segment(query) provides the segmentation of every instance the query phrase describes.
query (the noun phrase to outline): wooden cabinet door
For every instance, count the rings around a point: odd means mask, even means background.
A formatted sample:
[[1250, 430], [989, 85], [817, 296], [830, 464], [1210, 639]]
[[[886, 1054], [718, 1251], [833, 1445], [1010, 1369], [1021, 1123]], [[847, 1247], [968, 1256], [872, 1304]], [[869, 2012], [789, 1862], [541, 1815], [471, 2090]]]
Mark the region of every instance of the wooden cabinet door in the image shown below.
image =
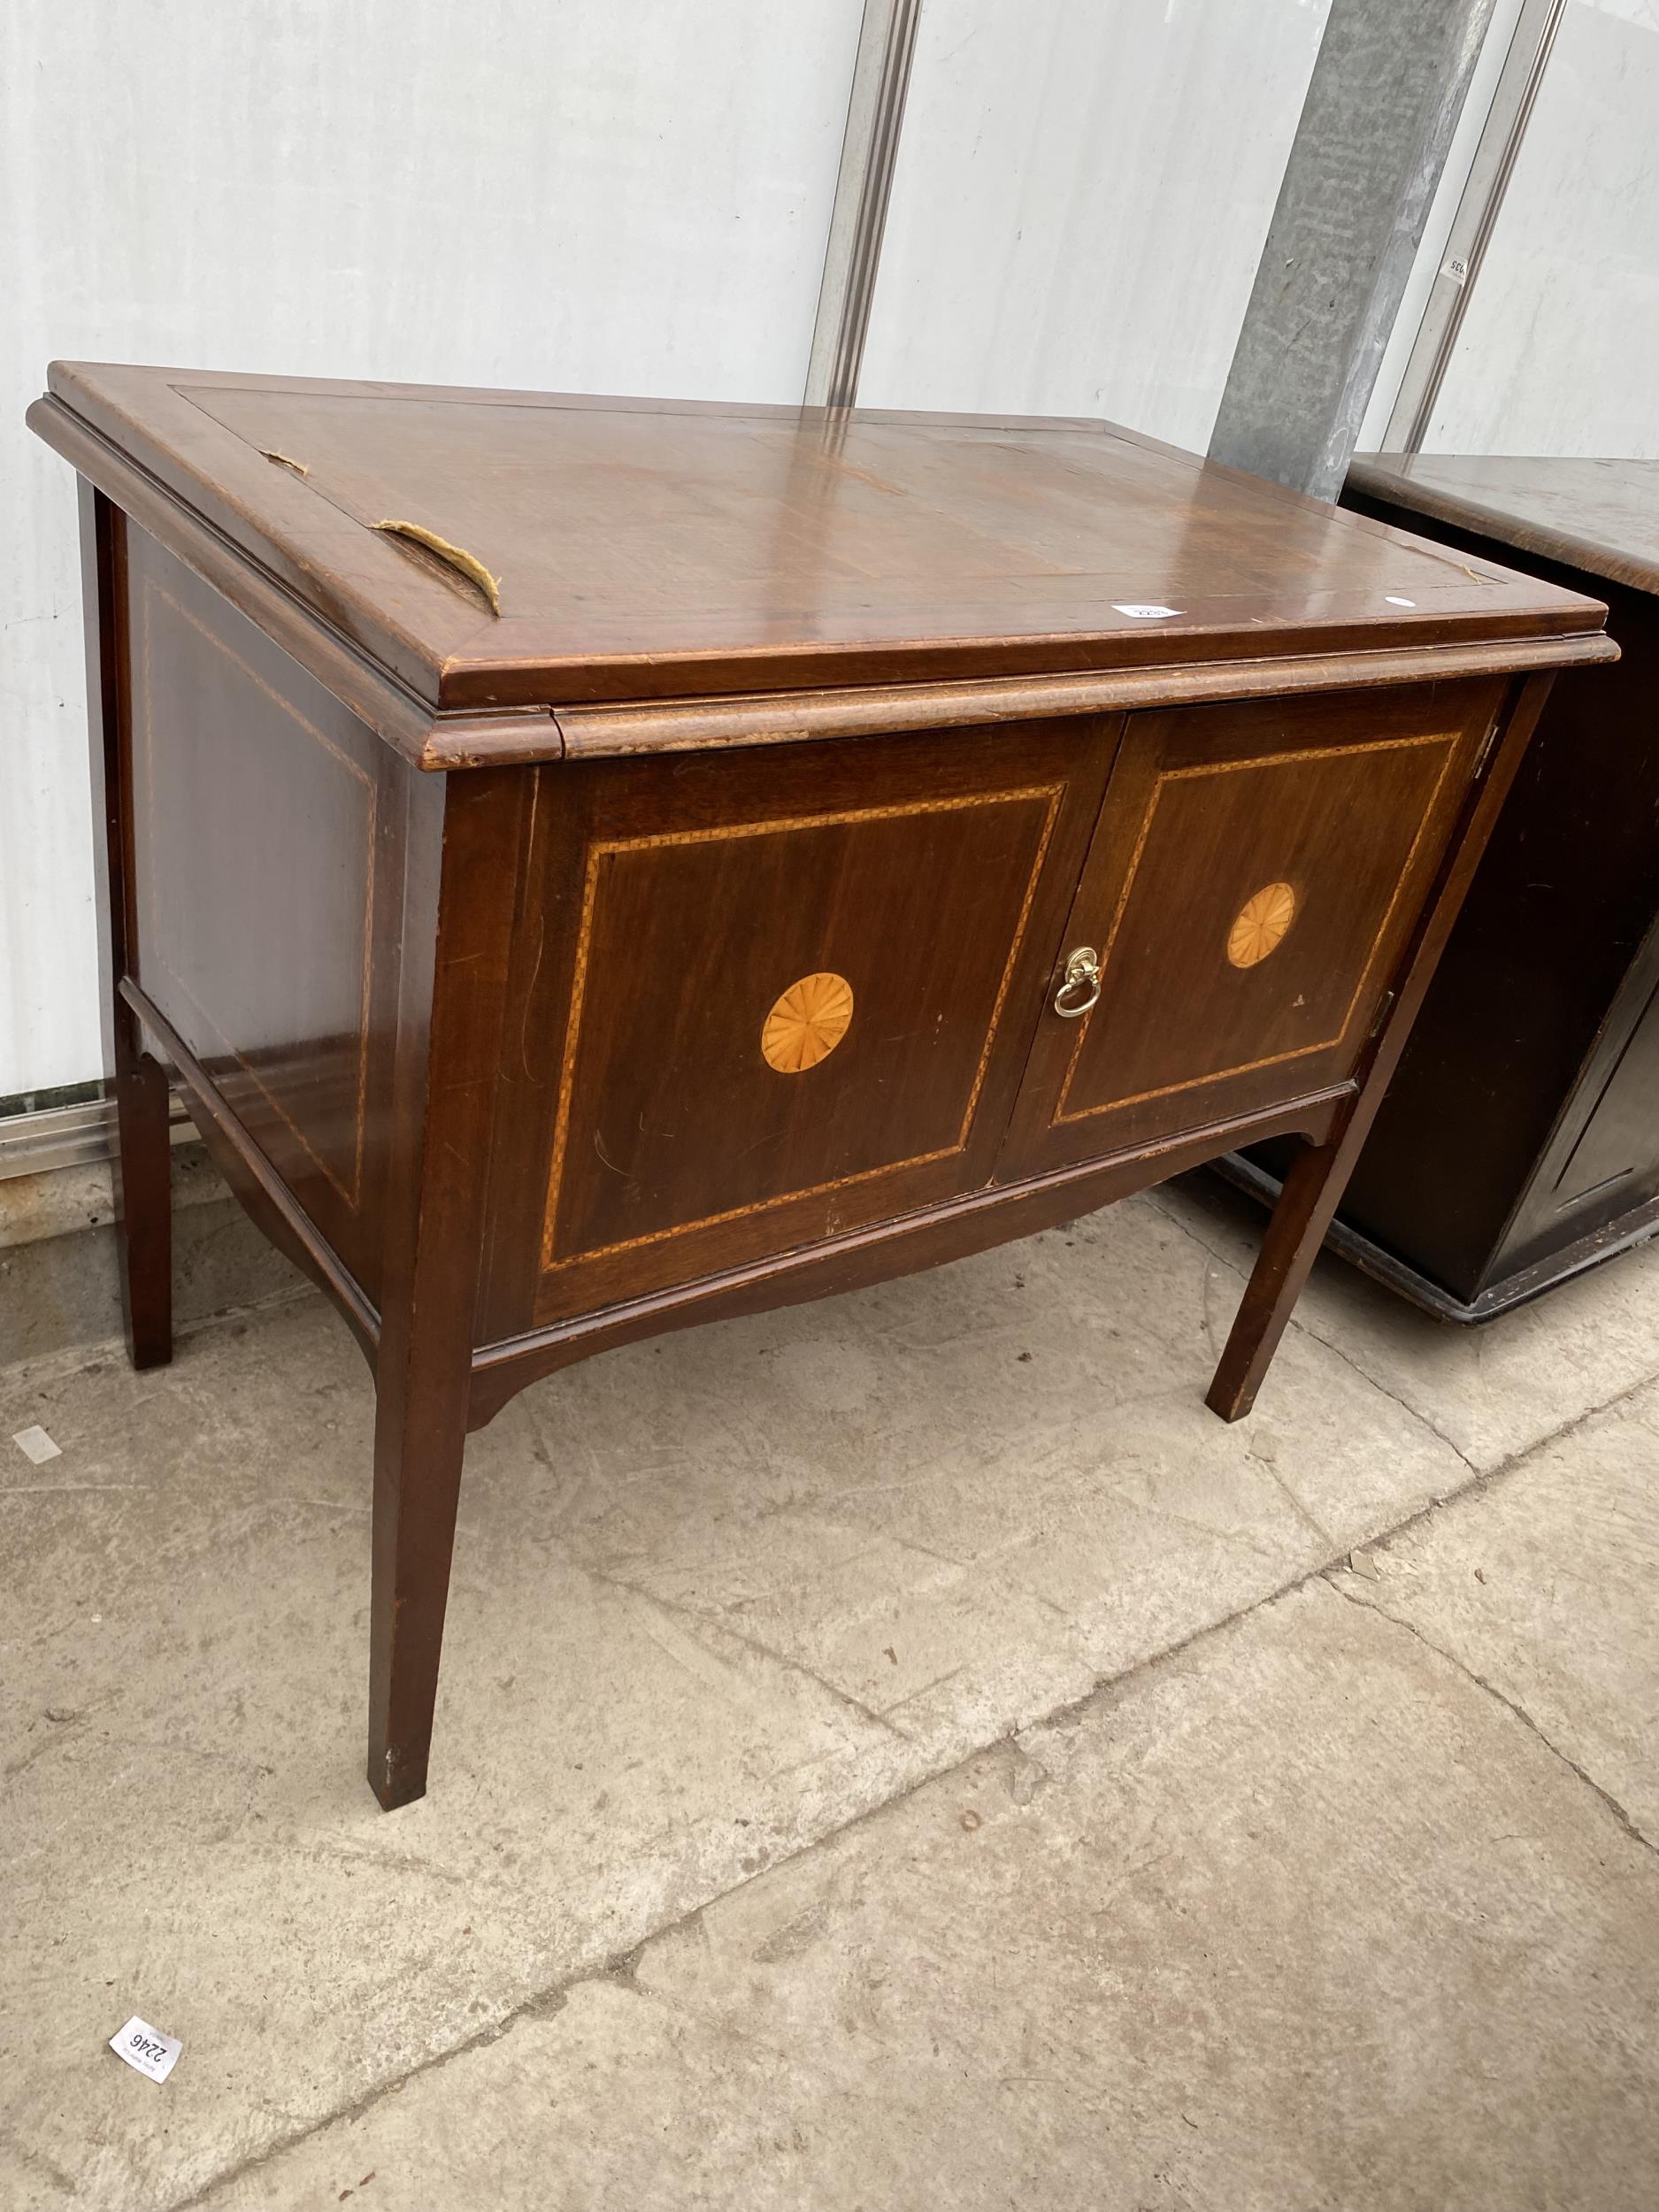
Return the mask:
[[1653, 926], [1629, 968], [1494, 1261], [1492, 1274], [1508, 1274], [1652, 1200], [1659, 1187], [1659, 1141], [1654, 1101], [1659, 1097], [1659, 924]]
[[485, 1325], [496, 1333], [579, 1313], [702, 1278], [921, 1207], [991, 1180], [1122, 718], [1096, 718], [795, 748], [565, 766], [542, 773], [511, 1010], [494, 1247], [517, 1254], [486, 1286]]
[[[1501, 686], [1470, 682], [1146, 713], [1130, 718], [1065, 933], [999, 1175], [1009, 1179], [1256, 1113], [1349, 1077], [1378, 1015], [1501, 702]], [[1079, 1019], [1062, 1018], [1052, 1004], [1070, 953], [1086, 947], [1099, 956], [1099, 999]]]

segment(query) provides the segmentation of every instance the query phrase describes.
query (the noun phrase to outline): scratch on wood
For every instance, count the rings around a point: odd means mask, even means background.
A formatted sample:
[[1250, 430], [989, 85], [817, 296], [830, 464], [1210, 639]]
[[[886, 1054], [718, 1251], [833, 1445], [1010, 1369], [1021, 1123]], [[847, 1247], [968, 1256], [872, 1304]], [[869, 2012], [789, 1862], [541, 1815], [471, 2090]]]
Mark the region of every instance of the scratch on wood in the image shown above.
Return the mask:
[[594, 1146], [597, 1155], [605, 1166], [619, 1175], [626, 1175], [626, 1171], [610, 1157], [603, 1146], [602, 1133], [596, 1129], [594, 1134]]

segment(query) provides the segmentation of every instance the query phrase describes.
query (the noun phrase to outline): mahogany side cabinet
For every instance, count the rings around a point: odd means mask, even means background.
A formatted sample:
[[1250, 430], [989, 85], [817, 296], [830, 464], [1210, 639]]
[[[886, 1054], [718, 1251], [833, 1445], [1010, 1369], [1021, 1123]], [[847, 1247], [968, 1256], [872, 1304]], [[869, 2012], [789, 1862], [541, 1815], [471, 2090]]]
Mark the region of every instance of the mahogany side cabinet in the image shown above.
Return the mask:
[[659, 403], [58, 364], [29, 419], [81, 478], [93, 776], [104, 829], [104, 981], [119, 1121], [122, 1269], [134, 1361], [169, 1357], [168, 1072], [242, 1201], [343, 1313], [376, 1379], [368, 1778], [387, 1808], [424, 1792], [465, 1439], [531, 1379], [629, 1339], [868, 1284], [1058, 1223], [1264, 1135], [1299, 1144], [1208, 1399], [1225, 1419], [1247, 1412], [1325, 1230], [1556, 667], [1611, 657], [1599, 602], [1457, 555], [1102, 423]]

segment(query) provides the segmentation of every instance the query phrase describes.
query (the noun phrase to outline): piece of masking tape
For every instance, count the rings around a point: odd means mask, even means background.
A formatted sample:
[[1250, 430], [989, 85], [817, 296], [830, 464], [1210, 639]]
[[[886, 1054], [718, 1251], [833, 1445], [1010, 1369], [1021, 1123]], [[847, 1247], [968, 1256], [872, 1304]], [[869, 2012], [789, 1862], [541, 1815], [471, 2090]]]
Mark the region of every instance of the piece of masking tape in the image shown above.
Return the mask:
[[285, 466], [303, 479], [309, 475], [309, 468], [306, 465], [276, 449], [260, 449], [262, 457], [273, 463]]
[[500, 582], [476, 557], [424, 526], [410, 520], [385, 518], [371, 526], [379, 532], [402, 535], [424, 546], [472, 582], [485, 596], [495, 616], [500, 614]]

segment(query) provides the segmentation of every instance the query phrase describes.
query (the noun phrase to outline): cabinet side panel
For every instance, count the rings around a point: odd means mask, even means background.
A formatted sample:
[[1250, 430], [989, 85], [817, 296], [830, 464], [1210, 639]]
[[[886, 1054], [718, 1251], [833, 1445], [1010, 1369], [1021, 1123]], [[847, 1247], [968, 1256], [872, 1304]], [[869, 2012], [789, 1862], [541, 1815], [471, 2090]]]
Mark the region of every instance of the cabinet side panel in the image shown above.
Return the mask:
[[136, 979], [206, 1071], [219, 1096], [367, 1294], [376, 1299], [401, 849], [397, 764], [372, 733], [255, 626], [140, 529], [128, 530], [127, 628], [131, 693], [131, 796]]

